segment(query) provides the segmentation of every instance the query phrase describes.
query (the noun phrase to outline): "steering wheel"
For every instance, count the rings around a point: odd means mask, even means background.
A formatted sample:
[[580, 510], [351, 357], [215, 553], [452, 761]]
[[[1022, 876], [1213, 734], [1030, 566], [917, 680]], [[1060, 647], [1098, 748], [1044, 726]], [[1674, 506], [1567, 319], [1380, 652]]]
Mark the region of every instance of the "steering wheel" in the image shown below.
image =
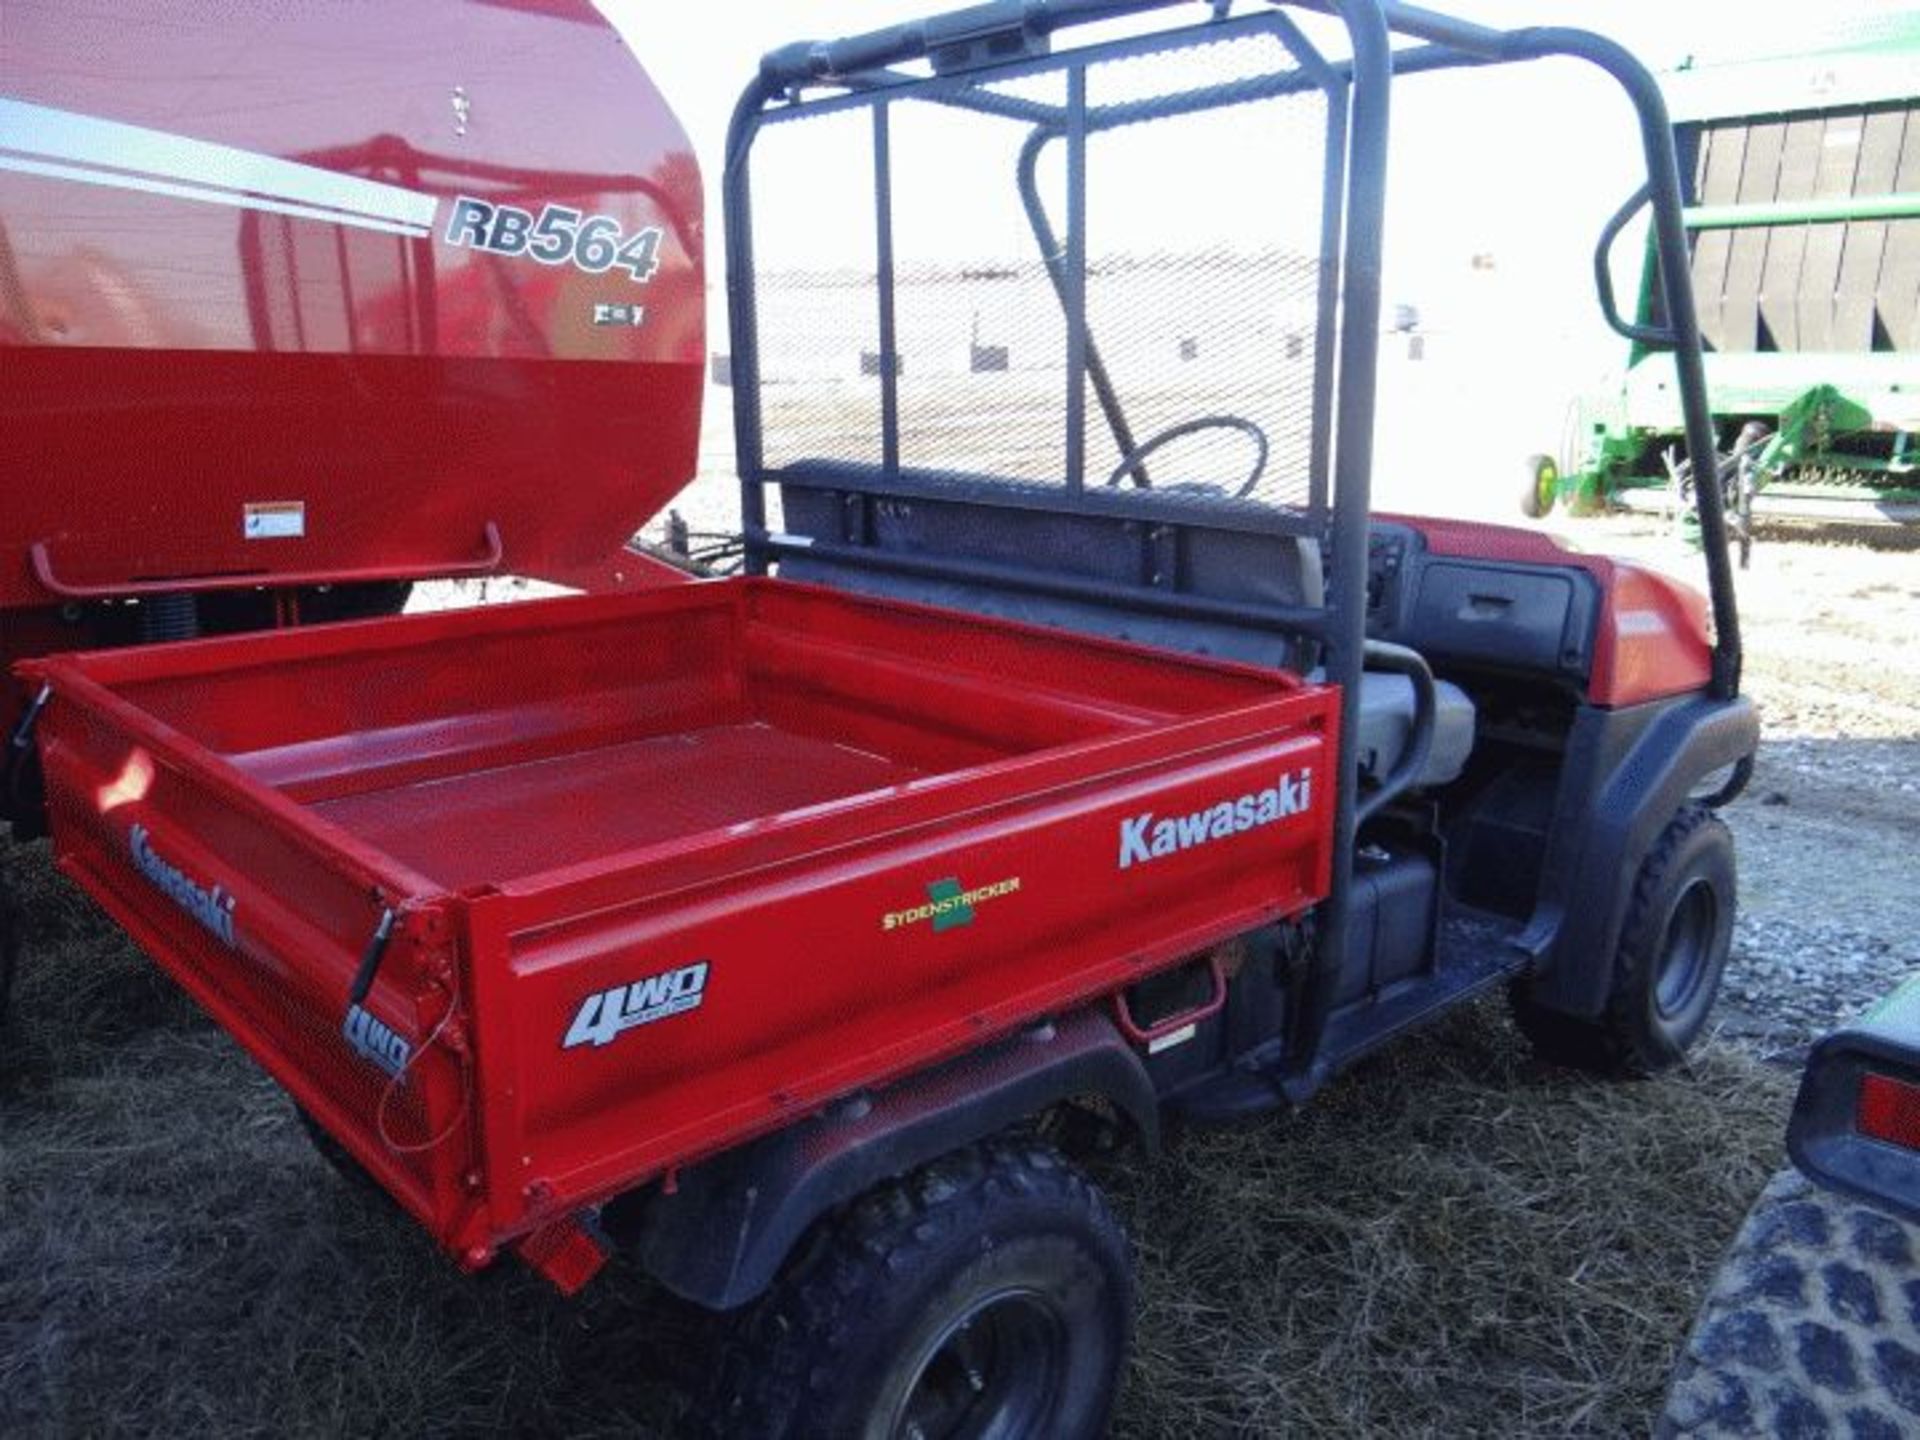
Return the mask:
[[1266, 469], [1270, 451], [1269, 441], [1262, 428], [1250, 420], [1237, 416], [1223, 414], [1184, 421], [1159, 432], [1127, 453], [1106, 481], [1108, 488], [1116, 487], [1131, 473], [1137, 486], [1148, 489], [1149, 483], [1143, 468], [1146, 459], [1166, 444], [1193, 434], [1211, 429], [1225, 429], [1237, 431], [1250, 437], [1256, 448], [1256, 457], [1251, 473], [1235, 493], [1235, 498], [1246, 498], [1256, 488]]

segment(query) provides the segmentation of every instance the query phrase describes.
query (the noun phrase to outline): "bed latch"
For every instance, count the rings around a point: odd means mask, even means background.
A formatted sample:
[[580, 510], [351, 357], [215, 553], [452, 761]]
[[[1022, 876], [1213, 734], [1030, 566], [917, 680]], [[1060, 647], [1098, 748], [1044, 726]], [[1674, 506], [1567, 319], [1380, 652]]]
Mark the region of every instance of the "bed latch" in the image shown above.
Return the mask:
[[53, 693], [51, 684], [43, 682], [20, 717], [10, 737], [10, 749], [17, 755], [23, 755], [29, 748], [37, 721], [49, 702]]
[[364, 949], [348, 995], [348, 1008], [350, 1012], [364, 1003], [396, 927], [397, 915], [393, 908], [384, 906], [379, 920]]

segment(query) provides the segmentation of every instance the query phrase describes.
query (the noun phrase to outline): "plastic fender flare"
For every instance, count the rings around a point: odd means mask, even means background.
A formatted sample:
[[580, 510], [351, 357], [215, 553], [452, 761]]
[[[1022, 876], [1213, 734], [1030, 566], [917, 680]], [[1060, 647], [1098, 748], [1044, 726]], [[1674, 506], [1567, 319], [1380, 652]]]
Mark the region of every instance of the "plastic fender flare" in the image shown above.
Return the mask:
[[1000, 1131], [1072, 1096], [1101, 1096], [1116, 1106], [1151, 1150], [1158, 1145], [1158, 1099], [1144, 1066], [1103, 1013], [1089, 1010], [1022, 1034], [873, 1094], [838, 1103], [820, 1114], [684, 1170], [671, 1194], [660, 1189], [611, 1204], [602, 1218], [614, 1238], [631, 1242], [643, 1267], [671, 1292], [711, 1310], [733, 1309], [754, 1299], [769, 1285], [793, 1248], [818, 1218], [880, 1182]]
[[1585, 836], [1558, 905], [1548, 902], [1550, 931], [1542, 944], [1540, 915], [1519, 943], [1541, 955], [1532, 993], [1541, 1004], [1580, 1018], [1598, 1016], [1606, 1005], [1615, 953], [1636, 874], [1663, 829], [1704, 779], [1753, 755], [1759, 742], [1759, 720], [1751, 702], [1742, 696], [1723, 702], [1702, 697], [1667, 708], [1653, 719], [1605, 776], [1585, 813], [1557, 813], [1553, 823]]

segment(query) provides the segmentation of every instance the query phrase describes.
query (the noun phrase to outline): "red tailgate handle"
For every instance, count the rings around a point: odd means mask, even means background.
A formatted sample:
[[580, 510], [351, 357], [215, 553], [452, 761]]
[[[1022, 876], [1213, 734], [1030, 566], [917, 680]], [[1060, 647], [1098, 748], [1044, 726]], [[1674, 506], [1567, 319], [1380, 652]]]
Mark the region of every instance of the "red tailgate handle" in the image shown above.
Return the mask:
[[34, 576], [45, 589], [66, 600], [106, 599], [200, 591], [251, 588], [262, 586], [291, 587], [352, 584], [440, 576], [467, 576], [488, 574], [498, 569], [504, 557], [504, 543], [498, 523], [489, 520], [482, 531], [483, 552], [479, 557], [461, 561], [300, 572], [248, 571], [172, 579], [99, 584], [64, 581], [57, 575], [47, 540], [33, 543], [29, 553]]
[[1227, 1000], [1228, 983], [1222, 961], [1217, 951], [1207, 960], [1213, 988], [1209, 998], [1196, 1007], [1167, 1017], [1146, 1028], [1140, 1027], [1132, 1016], [1123, 990], [1112, 997], [1116, 1024], [1128, 1042], [1138, 1045], [1151, 1044], [1189, 1025], [1194, 1025], [1211, 1018], [1223, 1010]]

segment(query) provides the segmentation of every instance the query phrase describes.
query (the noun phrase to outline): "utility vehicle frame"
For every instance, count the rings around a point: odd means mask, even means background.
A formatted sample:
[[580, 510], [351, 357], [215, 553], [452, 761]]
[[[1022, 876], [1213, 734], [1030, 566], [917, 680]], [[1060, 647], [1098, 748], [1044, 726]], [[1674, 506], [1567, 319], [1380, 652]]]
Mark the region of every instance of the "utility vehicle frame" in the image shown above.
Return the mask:
[[[1515, 530], [1369, 513], [1389, 94], [1396, 75], [1552, 57], [1589, 61], [1620, 82], [1641, 132], [1671, 346], [1694, 453], [1713, 455], [1672, 136], [1657, 85], [1625, 50], [1579, 30], [1493, 31], [1399, 4], [1335, 0], [1328, 15], [1213, 4], [1197, 24], [1054, 48], [1081, 25], [1175, 8], [1170, 0], [1010, 0], [768, 56], [733, 118], [723, 190], [746, 577], [656, 591], [30, 661], [22, 667], [60, 862], [287, 1087], [343, 1168], [371, 1176], [468, 1268], [512, 1251], [568, 1290], [588, 1281], [618, 1241], [672, 1291], [729, 1317], [706, 1413], [741, 1435], [1096, 1435], [1105, 1424], [1130, 1325], [1127, 1246], [1098, 1191], [1063, 1155], [1091, 1136], [1155, 1142], [1163, 1109], [1218, 1120], [1295, 1104], [1385, 1041], [1471, 997], [1510, 986], [1519, 1023], [1547, 1056], [1618, 1073], [1672, 1064], [1705, 1024], [1729, 946], [1735, 897], [1731, 837], [1714, 813], [1745, 785], [1755, 745], [1718, 490], [1698, 494], [1711, 605], [1666, 578]], [[1293, 146], [1315, 184], [1221, 185], [1210, 161]], [[985, 261], [927, 215], [927, 189], [978, 203], [977, 228], [1026, 249]], [[1121, 224], [1140, 193], [1158, 197], [1177, 228]], [[825, 190], [853, 182], [867, 203], [831, 205]]]

